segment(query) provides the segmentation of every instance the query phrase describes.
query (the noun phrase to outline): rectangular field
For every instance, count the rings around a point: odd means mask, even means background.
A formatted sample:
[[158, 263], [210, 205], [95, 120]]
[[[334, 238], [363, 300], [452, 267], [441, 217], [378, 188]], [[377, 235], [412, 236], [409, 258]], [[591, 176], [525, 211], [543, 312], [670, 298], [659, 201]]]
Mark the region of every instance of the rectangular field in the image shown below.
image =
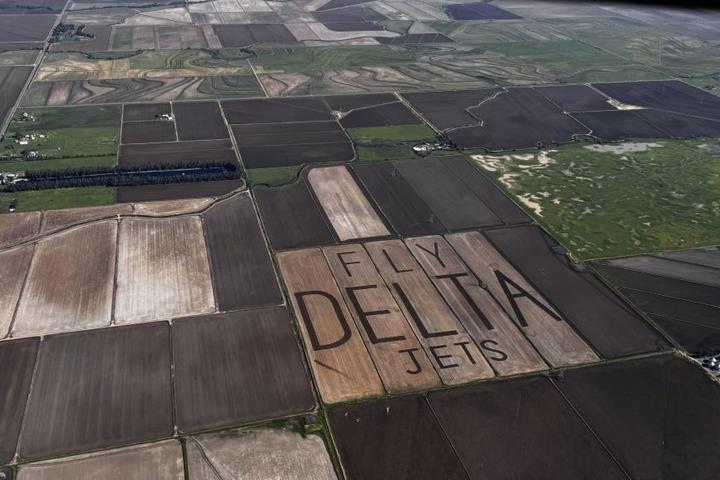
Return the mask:
[[225, 122], [222, 116], [218, 102], [194, 102], [192, 103], [172, 103], [172, 109], [174, 114], [177, 127], [179, 141], [222, 139], [229, 137]]
[[56, 15], [47, 14], [25, 15], [3, 14], [0, 17], [0, 42], [44, 42], [51, 30], [57, 18]]
[[450, 307], [466, 328], [477, 344], [488, 362], [499, 375], [510, 375], [542, 370], [548, 368], [542, 358], [525, 337], [488, 290], [483, 288], [475, 276], [441, 236], [405, 239], [405, 243], [426, 272]]
[[34, 237], [39, 231], [41, 216], [40, 212], [29, 212], [27, 213], [22, 213], [6, 214], [0, 215], [0, 247], [5, 247], [17, 244]]
[[286, 309], [280, 307], [219, 315], [186, 318], [175, 321], [172, 327], [175, 393], [177, 405], [177, 423], [180, 431], [188, 432], [297, 414], [312, 410], [315, 406], [312, 387], [303, 363], [302, 356], [291, 326], [290, 317]]
[[173, 435], [172, 397], [171, 392], [169, 324], [164, 323], [96, 330], [45, 337], [41, 347], [19, 448], [19, 455], [24, 461], [157, 439]]
[[71, 331], [110, 325], [115, 269], [117, 222], [112, 220], [82, 226], [46, 238], [38, 242], [12, 328], [13, 337]]
[[432, 362], [445, 385], [453, 385], [494, 377], [493, 371], [463, 326], [455, 316], [430, 280], [401, 240], [388, 240], [364, 244], [379, 272], [389, 287], [396, 301], [421, 343], [429, 353]]
[[211, 140], [205, 141], [177, 142], [173, 141], [148, 145], [120, 145], [118, 156], [118, 165], [122, 167], [142, 167], [163, 166], [167, 167], [189, 163], [197, 164], [222, 162], [237, 163], [237, 158], [232, 148], [232, 143], [228, 140]]
[[276, 256], [300, 327], [312, 370], [323, 400], [327, 403], [335, 403], [384, 394], [383, 385], [335, 282], [326, 260], [319, 248], [280, 253]]
[[145, 144], [150, 143], [173, 142], [177, 140], [177, 136], [174, 122], [161, 120], [154, 120], [150, 121], [144, 121], [124, 122], [122, 128], [122, 144]]
[[120, 187], [117, 190], [117, 202], [142, 202], [168, 200], [196, 198], [215, 197], [226, 195], [233, 191], [244, 187], [244, 181], [240, 179], [236, 180], [224, 180], [209, 182], [183, 183], [179, 184]]
[[342, 166], [315, 168], [308, 173], [308, 181], [323, 210], [341, 241], [360, 238], [388, 236], [390, 233], [362, 192], [346, 167]]
[[283, 304], [283, 298], [269, 252], [260, 228], [259, 221], [250, 196], [246, 194], [238, 194], [211, 207], [203, 216], [204, 227], [212, 269], [213, 283], [219, 309], [224, 311], [238, 309]]
[[33, 245], [27, 245], [0, 252], [0, 270], [3, 274], [0, 278], [0, 338], [4, 338], [9, 333], [9, 329], [12, 323], [16, 308], [25, 280], [35, 248]]
[[[33, 69], [32, 67], [4, 66], [0, 66], [0, 85], [2, 85], [2, 90], [0, 93], [0, 128], [4, 125], [5, 120], [9, 117]], [[0, 25], [0, 31], [3, 29]], [[0, 19], [3, 17], [0, 14]]]
[[215, 311], [213, 292], [207, 253], [201, 222], [198, 217], [181, 217], [169, 219], [124, 219], [120, 224], [118, 253], [117, 284], [114, 315], [116, 324], [135, 323], [195, 314], [210, 313]]
[[323, 251], [334, 277], [379, 373], [387, 391], [393, 393], [425, 390], [440, 386], [440, 381], [428, 357], [367, 253], [360, 244], [324, 248]]

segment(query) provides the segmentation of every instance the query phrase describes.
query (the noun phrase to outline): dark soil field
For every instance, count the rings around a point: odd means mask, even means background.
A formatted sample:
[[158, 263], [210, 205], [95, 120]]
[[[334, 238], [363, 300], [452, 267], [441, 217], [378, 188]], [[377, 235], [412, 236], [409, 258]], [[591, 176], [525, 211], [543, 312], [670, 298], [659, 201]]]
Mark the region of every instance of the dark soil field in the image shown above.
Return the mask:
[[394, 95], [389, 93], [378, 93], [374, 94], [352, 95], [341, 95], [327, 96], [321, 97], [331, 110], [344, 113], [348, 113], [352, 110], [378, 106], [385, 104], [397, 102], [398, 98]]
[[176, 142], [159, 143], [151, 145], [123, 145], [119, 149], [118, 163], [120, 167], [136, 167], [161, 165], [170, 166], [190, 162], [204, 163], [221, 162], [238, 162], [232, 147], [232, 143], [228, 140], [213, 140], [211, 141]]
[[169, 115], [173, 113], [169, 103], [151, 103], [149, 104], [127, 104], [123, 105], [123, 122], [138, 121], [144, 121], [157, 120], [160, 115]]
[[51, 44], [51, 52], [81, 52], [86, 53], [103, 52], [110, 49], [110, 41], [113, 31], [111, 26], [99, 25], [87, 25], [84, 30], [86, 33], [94, 36], [94, 38], [84, 38], [81, 40], [72, 40], [62, 41]]
[[397, 37], [376, 37], [376, 39], [380, 44], [389, 45], [418, 45], [425, 44], [448, 43], [455, 43], [452, 39], [443, 34], [437, 33], [427, 33], [423, 34], [408, 34]]
[[4, 366], [0, 371], [0, 383], [3, 387], [0, 393], [0, 410], [4, 413], [0, 417], [0, 463], [9, 463], [13, 458], [15, 453], [26, 403], [31, 384], [39, 342], [38, 338], [25, 339], [9, 341], [0, 343], [0, 364]]
[[0, 15], [0, 42], [44, 42], [51, 30], [57, 18], [56, 15], [43, 14], [35, 15], [3, 15]]
[[168, 323], [152, 323], [143, 325], [107, 329], [45, 337], [41, 348], [19, 449], [20, 458], [27, 460], [150, 440], [172, 435], [173, 427], [170, 368], [169, 327]]
[[0, 0], [0, 14], [45, 14], [60, 13], [63, 9], [68, 0]]
[[392, 162], [394, 166], [428, 205], [445, 227], [451, 230], [483, 226], [500, 225], [501, 221], [487, 205], [477, 197], [467, 185], [438, 159], [418, 159], [414, 160]]
[[349, 479], [358, 480], [390, 479], [405, 480], [431, 480], [435, 479], [454, 480], [467, 480], [468, 476], [424, 398], [419, 396], [408, 396], [400, 398], [380, 400], [371, 403], [338, 407], [329, 412], [330, 426]]
[[179, 141], [221, 139], [229, 137], [227, 129], [219, 106], [217, 102], [194, 102], [190, 103], [173, 103], [173, 108], [178, 134]]
[[[353, 6], [347, 5], [345, 8], [331, 9], [324, 7], [318, 10], [313, 13], [314, 17], [319, 21], [326, 24], [331, 23], [363, 23], [386, 20], [387, 18], [370, 7], [366, 6]], [[357, 31], [362, 31], [364, 28], [358, 28]]]
[[660, 337], [639, 317], [626, 306], [593, 275], [576, 272], [549, 248], [553, 245], [538, 227], [528, 226], [487, 231], [486, 236], [575, 327], [596, 349], [604, 358], [614, 358], [639, 353], [656, 351], [666, 348], [665, 341]]
[[637, 110], [632, 112], [641, 119], [645, 121], [664, 133], [666, 137], [679, 138], [704, 137], [715, 137], [720, 136], [720, 121], [714, 121], [702, 118], [675, 113], [667, 112], [656, 110]]
[[[8, 118], [17, 101], [20, 94], [32, 71], [32, 67], [0, 67], [0, 85], [2, 85], [0, 92], [0, 127], [2, 127], [6, 118]], [[0, 31], [3, 29], [0, 25]], [[2, 17], [0, 14], [0, 21]]]
[[667, 111], [686, 114], [720, 121], [720, 98], [710, 93], [677, 80], [597, 84], [592, 85], [607, 95], [627, 104]]
[[278, 124], [274, 123], [266, 124], [233, 125], [232, 129], [238, 147], [263, 146], [271, 146], [338, 143], [347, 142], [347, 137], [339, 124], [334, 121], [315, 121], [313, 122], [303, 122]]
[[329, 10], [361, 4], [369, 2], [373, 0], [330, 0], [315, 11], [322, 11]]
[[154, 120], [150, 121], [124, 122], [122, 128], [122, 144], [142, 144], [149, 143], [172, 142], [177, 140], [174, 122], [163, 120]]
[[381, 380], [335, 282], [325, 257], [319, 249], [307, 249], [280, 253], [276, 256], [300, 328], [316, 383], [324, 402], [330, 404], [368, 397], [382, 395], [384, 391]]
[[295, 98], [248, 100], [222, 101], [221, 105], [229, 124], [267, 123], [333, 120], [328, 108], [321, 98], [308, 98]]
[[488, 2], [474, 2], [476, 3], [449, 4], [442, 6], [445, 12], [452, 20], [511, 20], [520, 19], [521, 17]]
[[[559, 480], [575, 480], [581, 478], [626, 479], [625, 474], [547, 378], [534, 378], [491, 383], [430, 394], [429, 402], [444, 431], [472, 479], [497, 478], [536, 478], [539, 470], [544, 477]], [[613, 385], [612, 391], [619, 392], [623, 391]]]
[[550, 100], [563, 110], [569, 112], [595, 111], [602, 110], [613, 110], [614, 108], [608, 102], [608, 98], [592, 88], [586, 85], [564, 85], [560, 86], [535, 87], [535, 90]]
[[466, 90], [454, 92], [408, 93], [402, 95], [420, 114], [439, 130], [444, 130], [477, 123], [477, 119], [468, 113], [466, 109], [479, 104], [499, 92], [498, 89], [483, 88], [485, 89]]
[[243, 47], [247, 47], [256, 44], [268, 44], [289, 45], [298, 44], [297, 40], [287, 28], [281, 24], [250, 24], [248, 25], [213, 25], [213, 29], [224, 48]]
[[573, 135], [587, 133], [585, 128], [563, 112], [535, 90], [530, 88], [513, 88], [482, 104], [467, 110], [478, 119], [478, 125], [451, 131], [448, 137], [459, 147], [480, 147], [490, 150], [505, 150], [537, 147], [538, 142], [549, 143], [564, 143], [572, 140]]
[[138, 202], [142, 202], [179, 199], [186, 198], [194, 198], [213, 197], [225, 195], [235, 190], [244, 186], [243, 180], [222, 180], [224, 181], [203, 182], [157, 185], [151, 185], [120, 187], [117, 190], [117, 194], [116, 199], [118, 203]]
[[284, 307], [174, 320], [172, 328], [172, 337], [175, 369], [174, 376], [178, 428], [183, 432], [199, 431], [211, 428], [297, 414], [312, 410], [315, 406], [313, 392], [291, 324], [290, 317]]
[[303, 179], [293, 184], [280, 187], [274, 187], [258, 186], [253, 188], [253, 194], [266, 231], [273, 249], [280, 250], [302, 247], [325, 245], [334, 243], [333, 235], [320, 210], [307, 187], [305, 180]]
[[718, 262], [720, 255], [717, 250], [691, 250], [666, 254], [668, 265], [663, 269], [652, 269], [629, 265], [621, 259], [598, 262], [595, 266], [600, 272], [605, 277], [638, 307], [648, 315], [685, 350], [694, 355], [712, 354], [720, 350], [720, 285], [712, 281], [720, 276], [717, 267], [712, 261]]
[[399, 125], [418, 124], [422, 123], [405, 105], [398, 101], [383, 105], [355, 110], [344, 116], [340, 121], [343, 127], [348, 128], [390, 126]]
[[246, 168], [260, 168], [293, 166], [316, 163], [335, 162], [349, 162], [355, 158], [355, 152], [348, 141], [341, 143], [304, 144], [273, 146], [269, 145], [265, 146], [243, 147], [238, 148], [242, 161]]
[[398, 171], [391, 162], [379, 162], [378, 163], [358, 164], [351, 166], [354, 172], [380, 210], [390, 223], [395, 231], [403, 236], [430, 234], [444, 232], [445, 228], [430, 208]]
[[558, 387], [633, 478], [661, 478], [671, 480], [695, 478], [713, 478], [720, 469], [720, 459], [714, 454], [715, 448], [713, 441], [720, 426], [720, 387], [706, 376], [701, 369], [682, 358], [666, 355], [657, 357], [590, 368], [567, 371], [562, 379], [554, 380]]
[[242, 194], [212, 206], [204, 215], [204, 225], [210, 258], [215, 293], [220, 310], [229, 310], [282, 304], [283, 300], [270, 256], [262, 234], [252, 200], [248, 194]]
[[654, 127], [643, 119], [636, 115], [635, 111], [625, 110], [617, 110], [615, 111], [606, 111], [582, 113], [576, 113], [572, 115], [584, 125], [591, 130], [592, 135], [607, 141], [613, 141], [637, 138], [659, 138], [668, 137], [668, 135]]
[[379, 24], [371, 22], [328, 22], [323, 24], [328, 30], [339, 32], [355, 32], [378, 31], [384, 31], [385, 29]]

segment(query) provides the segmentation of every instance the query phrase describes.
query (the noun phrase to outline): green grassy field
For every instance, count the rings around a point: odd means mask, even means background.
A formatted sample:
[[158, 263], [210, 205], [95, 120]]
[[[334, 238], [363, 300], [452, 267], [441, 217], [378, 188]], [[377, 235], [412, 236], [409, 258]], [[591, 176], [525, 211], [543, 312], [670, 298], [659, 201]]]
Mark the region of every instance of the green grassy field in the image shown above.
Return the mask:
[[22, 172], [38, 170], [56, 170], [70, 168], [78, 168], [94, 166], [106, 166], [108, 167], [115, 166], [117, 162], [117, 158], [115, 154], [109, 155], [55, 159], [32, 161], [0, 161], [0, 171], [17, 173]]
[[355, 143], [359, 161], [376, 161], [412, 158], [416, 156], [412, 149], [412, 145], [425, 141], [431, 141], [435, 139], [436, 135], [432, 129], [424, 124], [404, 125], [382, 127], [371, 127], [346, 129]]
[[263, 184], [270, 186], [278, 186], [288, 184], [293, 182], [296, 180], [301, 168], [300, 166], [292, 166], [290, 167], [260, 168], [261, 169], [249, 169], [246, 171], [248, 182], [251, 186]]
[[400, 49], [381, 46], [353, 46], [351, 47], [333, 47], [295, 48], [260, 50], [256, 53], [258, 57], [251, 60], [258, 73], [285, 73], [306, 72], [367, 66], [382, 65], [415, 61], [418, 55], [409, 49]]
[[15, 200], [15, 212], [21, 212], [82, 207], [96, 206], [113, 204], [115, 200], [115, 189], [107, 187], [86, 187], [82, 188], [73, 188], [49, 190], [44, 190], [10, 193], [0, 193], [0, 213], [7, 213], [13, 200]]
[[[115, 164], [120, 132], [120, 106], [104, 106], [98, 107], [50, 108], [35, 109], [20, 108], [9, 126], [4, 139], [0, 144], [0, 155], [20, 159], [23, 151], [37, 151], [43, 156], [45, 166], [40, 167], [38, 162], [33, 169], [72, 166], [102, 166]], [[28, 145], [22, 145], [16, 142], [14, 137], [34, 134], [37, 138], [29, 140]], [[22, 113], [27, 113], [35, 117], [36, 121], [22, 120]]]
[[512, 194], [579, 259], [587, 259], [693, 247], [720, 243], [720, 147], [717, 141], [681, 141], [659, 140], [646, 145], [646, 151], [604, 152], [591, 150], [580, 144], [561, 147], [546, 154], [542, 152], [499, 156], [476, 155], [472, 158], [502, 187]]

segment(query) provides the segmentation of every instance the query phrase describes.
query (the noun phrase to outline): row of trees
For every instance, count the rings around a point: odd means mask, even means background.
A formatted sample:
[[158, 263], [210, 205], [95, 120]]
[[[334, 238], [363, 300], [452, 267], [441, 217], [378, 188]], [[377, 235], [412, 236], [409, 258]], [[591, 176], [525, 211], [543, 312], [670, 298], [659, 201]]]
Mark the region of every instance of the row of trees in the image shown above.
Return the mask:
[[25, 177], [29, 180], [34, 180], [58, 178], [81, 177], [93, 175], [121, 175], [127, 173], [133, 173], [168, 170], [211, 169], [221, 168], [228, 172], [235, 172], [238, 168], [238, 163], [229, 161], [204, 162], [192, 161], [188, 161], [169, 164], [150, 164], [131, 166], [100, 166], [78, 167], [70, 167], [62, 169], [40, 169], [26, 172]]

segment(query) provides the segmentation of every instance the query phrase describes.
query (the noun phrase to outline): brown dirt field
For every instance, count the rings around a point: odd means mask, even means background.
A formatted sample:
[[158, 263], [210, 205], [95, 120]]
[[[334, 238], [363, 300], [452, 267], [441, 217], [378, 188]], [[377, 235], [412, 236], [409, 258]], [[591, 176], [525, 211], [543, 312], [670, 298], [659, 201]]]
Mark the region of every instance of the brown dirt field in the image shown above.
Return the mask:
[[111, 220], [76, 228], [44, 239], [38, 243], [12, 329], [13, 336], [23, 336], [80, 330], [104, 326], [110, 324], [116, 248], [117, 221]]
[[126, 215], [132, 213], [132, 207], [128, 204], [118, 204], [106, 206], [77, 208], [58, 210], [52, 210], [44, 213], [41, 230], [41, 233], [46, 233], [73, 225], [103, 218], [109, 218], [118, 214]]
[[310, 364], [323, 399], [327, 403], [335, 403], [384, 394], [383, 387], [377, 372], [338, 289], [324, 256], [318, 248], [279, 253], [277, 259], [285, 281], [307, 350]]
[[0, 338], [5, 337], [11, 324], [17, 302], [18, 301], [34, 249], [33, 245], [16, 248], [8, 251], [0, 252], [0, 293]]
[[488, 291], [482, 288], [474, 275], [441, 236], [428, 236], [426, 237], [407, 239], [406, 244], [415, 257], [422, 266], [450, 307], [480, 347], [482, 353], [498, 374], [509, 375], [544, 370], [547, 366], [541, 357]]
[[308, 180], [321, 206], [341, 241], [359, 238], [389, 236], [389, 232], [345, 166], [334, 166], [312, 169], [308, 174]]
[[41, 218], [41, 212], [31, 212], [27, 213], [0, 214], [0, 248], [16, 244], [29, 239], [35, 236], [39, 229]]
[[339, 287], [388, 392], [392, 393], [425, 390], [439, 386], [440, 381], [430, 361], [364, 248], [360, 244], [322, 248]]
[[[462, 233], [446, 235], [446, 239], [479, 279], [486, 284], [488, 289], [543, 356], [552, 366], [571, 365], [599, 361], [598, 357], [565, 320], [557, 321], [561, 317], [549, 303], [509, 264], [479, 232]], [[515, 300], [528, 326], [523, 326], [496, 275], [498, 271], [537, 300], [543, 307], [524, 297]], [[508, 284], [509, 291], [513, 294], [521, 293], [514, 287]]]
[[138, 215], [161, 216], [166, 216], [191, 213], [198, 212], [211, 204], [214, 198], [193, 198], [189, 199], [183, 199], [159, 202], [133, 203], [133, 213]]
[[492, 369], [461, 323], [454, 315], [417, 262], [400, 239], [366, 243], [365, 245], [374, 263], [385, 280], [421, 342], [423, 343], [443, 382], [448, 385], [455, 385], [495, 376]]
[[137, 323], [180, 316], [214, 312], [215, 308], [206, 247], [201, 222], [197, 216], [167, 219], [149, 219], [129, 218], [121, 221], [120, 230], [116, 300], [115, 307], [115, 321], [119, 324]]

